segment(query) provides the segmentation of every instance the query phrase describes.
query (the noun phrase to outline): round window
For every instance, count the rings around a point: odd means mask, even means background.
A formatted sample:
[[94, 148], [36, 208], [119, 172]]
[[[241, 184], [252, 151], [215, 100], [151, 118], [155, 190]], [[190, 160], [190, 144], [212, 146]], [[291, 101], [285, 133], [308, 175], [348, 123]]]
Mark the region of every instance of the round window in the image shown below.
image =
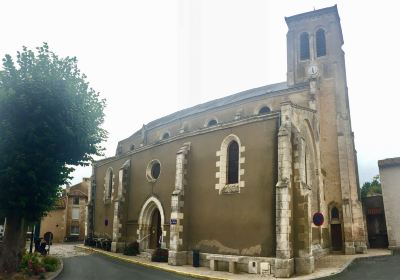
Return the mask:
[[159, 161], [155, 159], [148, 164], [146, 171], [146, 176], [148, 181], [150, 182], [154, 182], [159, 178], [161, 171], [161, 165]]

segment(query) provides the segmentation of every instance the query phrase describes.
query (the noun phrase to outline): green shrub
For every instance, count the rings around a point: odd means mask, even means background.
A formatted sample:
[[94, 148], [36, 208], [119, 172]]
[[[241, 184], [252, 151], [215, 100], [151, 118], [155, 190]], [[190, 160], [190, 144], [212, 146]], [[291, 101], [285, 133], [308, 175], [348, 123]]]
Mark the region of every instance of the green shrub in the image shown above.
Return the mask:
[[40, 255], [36, 253], [31, 254], [27, 253], [24, 253], [19, 268], [20, 271], [29, 276], [35, 275], [39, 275], [45, 272], [45, 269], [42, 264], [41, 261]]
[[59, 265], [59, 260], [57, 258], [50, 256], [46, 256], [42, 258], [42, 263], [44, 267], [47, 272], [51, 272], [56, 271]]
[[123, 253], [125, 254], [123, 255], [133, 256], [137, 256], [135, 255], [139, 254], [139, 243], [136, 241], [133, 242], [128, 244], [125, 248]]

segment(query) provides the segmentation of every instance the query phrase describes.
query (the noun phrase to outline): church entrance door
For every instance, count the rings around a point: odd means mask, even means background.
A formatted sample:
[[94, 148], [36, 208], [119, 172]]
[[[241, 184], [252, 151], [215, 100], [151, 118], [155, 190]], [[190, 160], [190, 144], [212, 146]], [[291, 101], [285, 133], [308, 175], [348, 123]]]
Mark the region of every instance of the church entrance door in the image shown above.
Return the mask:
[[161, 237], [162, 233], [161, 224], [161, 217], [160, 213], [158, 209], [155, 209], [152, 215], [151, 222], [151, 232], [149, 246], [150, 249], [160, 248], [161, 246]]
[[331, 232], [332, 246], [332, 250], [335, 251], [341, 251], [342, 249], [342, 235], [341, 224], [331, 224]]

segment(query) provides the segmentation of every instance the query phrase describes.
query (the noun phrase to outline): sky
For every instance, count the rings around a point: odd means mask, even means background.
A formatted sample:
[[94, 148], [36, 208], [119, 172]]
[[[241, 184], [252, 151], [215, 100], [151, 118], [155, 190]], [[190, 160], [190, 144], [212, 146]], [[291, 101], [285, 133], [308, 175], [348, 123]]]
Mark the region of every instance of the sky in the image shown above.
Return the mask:
[[[91, 86], [107, 101], [104, 127], [109, 133], [109, 139], [102, 145], [106, 148], [105, 157], [114, 156], [118, 141], [128, 137], [148, 122], [184, 108], [249, 89], [286, 80], [286, 37], [287, 27], [283, 17], [331, 6], [337, 4], [342, 25], [351, 115], [357, 153], [361, 183], [371, 180], [378, 172], [377, 160], [400, 156], [399, 102], [399, 90], [395, 87], [400, 71], [400, 40], [396, 38], [399, 27], [397, 1], [383, 0], [379, 1], [281, 0], [129, 0], [98, 1], [54, 0], [0, 0], [0, 35], [0, 57], [10, 53], [13, 57], [24, 45], [32, 49], [46, 42], [55, 53], [61, 56], [77, 56], [79, 67], [87, 76]], [[83, 177], [91, 177], [91, 167], [78, 167], [73, 174], [72, 184], [80, 182]]]

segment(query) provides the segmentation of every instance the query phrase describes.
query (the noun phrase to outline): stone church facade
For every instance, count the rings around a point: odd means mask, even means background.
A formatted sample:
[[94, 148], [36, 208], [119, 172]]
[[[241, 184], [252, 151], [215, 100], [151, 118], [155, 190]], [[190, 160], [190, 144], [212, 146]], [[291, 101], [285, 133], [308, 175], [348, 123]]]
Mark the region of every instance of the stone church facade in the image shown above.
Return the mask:
[[[294, 274], [307, 274], [313, 272], [315, 259], [331, 251], [340, 251], [346, 254], [364, 253], [366, 249], [363, 215], [359, 198], [357, 164], [351, 125], [346, 79], [342, 32], [337, 7], [333, 6], [285, 18], [288, 27], [287, 40], [287, 81], [249, 90], [192, 107], [150, 122], [128, 138], [120, 141], [115, 156], [94, 163], [88, 207], [88, 235], [107, 236], [112, 238], [112, 251], [122, 251], [126, 244], [137, 240], [142, 251], [160, 247], [169, 249], [169, 265], [191, 264], [193, 250], [200, 250], [201, 265], [224, 270], [234, 260], [238, 270], [254, 273], [260, 272], [261, 263], [276, 277], [289, 277]], [[320, 227], [313, 223], [313, 214], [322, 213], [325, 219]]]

